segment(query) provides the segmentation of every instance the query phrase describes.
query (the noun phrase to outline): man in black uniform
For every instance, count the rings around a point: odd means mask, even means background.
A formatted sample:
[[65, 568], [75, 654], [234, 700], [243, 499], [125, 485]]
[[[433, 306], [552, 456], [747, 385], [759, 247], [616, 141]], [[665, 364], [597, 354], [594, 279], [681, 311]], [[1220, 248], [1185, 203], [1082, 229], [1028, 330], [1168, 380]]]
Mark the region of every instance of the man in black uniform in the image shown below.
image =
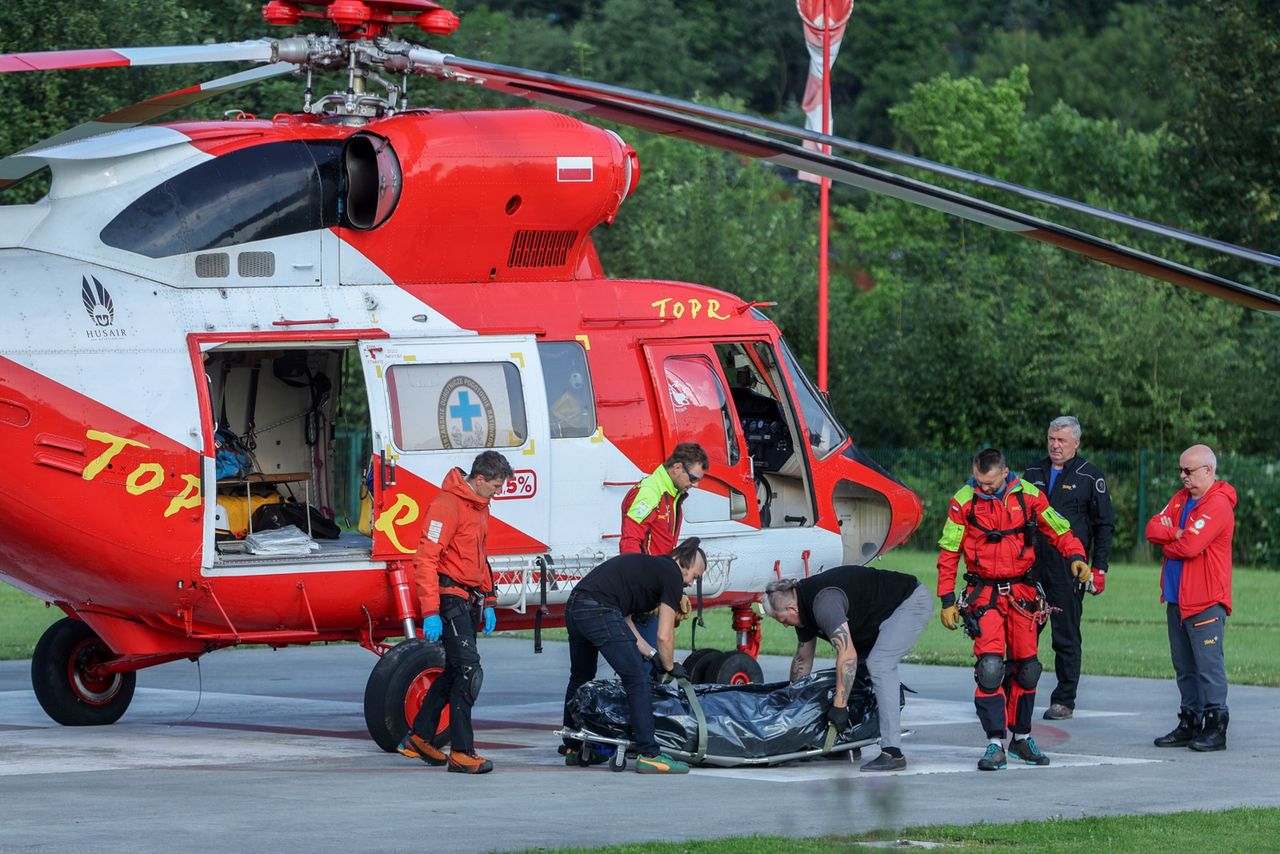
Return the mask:
[[[670, 555], [623, 554], [601, 563], [577, 583], [566, 604], [565, 621], [569, 639], [571, 670], [565, 696], [564, 726], [573, 727], [568, 705], [581, 685], [595, 678], [600, 653], [619, 676], [629, 699], [631, 725], [637, 757], [635, 769], [640, 773], [688, 773], [688, 766], [659, 751], [655, 738], [655, 724], [646, 661], [651, 663], [656, 673], [666, 673], [672, 678], [688, 678], [682, 665], [674, 661], [676, 614], [680, 608], [683, 589], [704, 574], [707, 559], [696, 537], [681, 542]], [[644, 641], [633, 622], [633, 616], [650, 612], [657, 608], [657, 646]], [[568, 765], [578, 765], [582, 743], [567, 740], [561, 749]], [[601, 760], [589, 756], [588, 765]]]
[[932, 595], [914, 576], [865, 566], [851, 565], [834, 568], [803, 580], [781, 579], [766, 586], [767, 609], [778, 622], [796, 629], [797, 647], [790, 670], [791, 682], [809, 675], [812, 667], [817, 637], [831, 642], [836, 654], [836, 687], [826, 720], [840, 731], [849, 724], [848, 698], [857, 673], [860, 650], [864, 655], [879, 710], [881, 754], [861, 766], [862, 771], [897, 771], [907, 767], [901, 747], [899, 662], [920, 637], [932, 614]]
[[1048, 497], [1052, 507], [1070, 523], [1073, 532], [1091, 557], [1092, 576], [1084, 585], [1075, 581], [1065, 559], [1039, 534], [1036, 539], [1036, 562], [1031, 572], [1044, 589], [1047, 603], [1056, 610], [1051, 612], [1051, 627], [1057, 684], [1043, 718], [1050, 720], [1068, 719], [1073, 717], [1081, 665], [1081, 621], [1084, 593], [1101, 594], [1104, 589], [1114, 525], [1114, 512], [1103, 474], [1098, 467], [1076, 455], [1081, 440], [1081, 428], [1075, 416], [1061, 416], [1050, 423], [1047, 436], [1048, 456], [1025, 471], [1022, 478], [1040, 488]]

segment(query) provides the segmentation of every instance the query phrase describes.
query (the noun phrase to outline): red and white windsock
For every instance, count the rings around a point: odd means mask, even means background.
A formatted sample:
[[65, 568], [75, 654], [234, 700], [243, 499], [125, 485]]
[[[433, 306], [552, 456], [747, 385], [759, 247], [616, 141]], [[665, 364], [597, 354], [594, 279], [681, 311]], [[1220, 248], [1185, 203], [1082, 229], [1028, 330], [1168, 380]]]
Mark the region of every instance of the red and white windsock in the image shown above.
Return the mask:
[[[796, 0], [797, 10], [803, 21], [806, 45], [809, 56], [809, 72], [802, 103], [806, 118], [806, 129], [830, 133], [832, 128], [832, 117], [828, 111], [828, 125], [823, 129], [823, 89], [824, 73], [830, 70], [836, 60], [847, 23], [852, 11], [854, 0]], [[828, 67], [823, 69], [823, 54], [824, 30], [829, 27], [829, 44]], [[806, 180], [819, 181], [816, 176], [801, 173], [800, 177]], [[804, 146], [816, 150], [817, 146], [813, 143], [806, 141]]]

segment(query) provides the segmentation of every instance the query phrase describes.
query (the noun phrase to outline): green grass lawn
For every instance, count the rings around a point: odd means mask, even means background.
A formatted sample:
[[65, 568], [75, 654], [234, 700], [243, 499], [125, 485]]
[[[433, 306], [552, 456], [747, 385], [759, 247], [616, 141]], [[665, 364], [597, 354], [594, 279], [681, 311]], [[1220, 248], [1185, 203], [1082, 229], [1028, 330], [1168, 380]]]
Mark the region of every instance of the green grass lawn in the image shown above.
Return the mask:
[[[1112, 564], [1105, 593], [1085, 598], [1083, 672], [1090, 674], [1168, 678], [1173, 676], [1169, 657], [1163, 605], [1159, 602], [1158, 565]], [[1227, 665], [1231, 683], [1280, 686], [1280, 614], [1269, 606], [1280, 599], [1280, 572], [1237, 568], [1233, 577], [1234, 612], [1227, 626]], [[27, 658], [45, 627], [63, 616], [60, 610], [46, 608], [42, 602], [0, 583], [0, 659]], [[947, 632], [934, 618], [906, 661], [913, 663], [968, 666], [972, 663], [971, 644], [961, 631]], [[897, 550], [876, 565], [917, 575], [932, 591], [936, 577], [933, 553]], [[729, 609], [716, 609], [706, 613], [706, 628], [698, 630], [698, 646], [726, 649], [734, 645]], [[790, 656], [796, 647], [793, 632], [766, 618], [762, 652]], [[1053, 656], [1047, 631], [1042, 638], [1041, 659], [1051, 673]], [[691, 644], [688, 623], [679, 631], [678, 644], [687, 649]], [[543, 632], [548, 639], [564, 639], [563, 629]], [[829, 646], [820, 643], [819, 655], [830, 656]]]
[[[747, 850], [755, 854], [830, 854], [834, 852], [882, 850], [886, 840], [900, 839], [941, 844], [949, 850], [974, 850], [1044, 854], [1072, 854], [1084, 851], [1130, 852], [1137, 854], [1160, 850], [1232, 852], [1274, 851], [1274, 829], [1280, 825], [1280, 809], [1235, 809], [1215, 813], [1191, 812], [1157, 815], [1063, 819], [1009, 824], [943, 825], [906, 828], [894, 834], [876, 833], [853, 837], [794, 838], [759, 836], [672, 843], [646, 843], [591, 849], [560, 849], [552, 854], [592, 851], [602, 854], [729, 854]], [[862, 843], [878, 842], [876, 849]]]

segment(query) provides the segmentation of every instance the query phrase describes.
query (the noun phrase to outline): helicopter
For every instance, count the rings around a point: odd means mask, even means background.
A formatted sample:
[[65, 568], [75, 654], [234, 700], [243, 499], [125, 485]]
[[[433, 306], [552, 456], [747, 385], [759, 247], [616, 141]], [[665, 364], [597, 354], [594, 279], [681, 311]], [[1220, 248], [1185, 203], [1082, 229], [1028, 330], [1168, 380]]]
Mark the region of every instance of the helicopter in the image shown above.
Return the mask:
[[[622, 496], [682, 441], [700, 442], [712, 463], [684, 504], [684, 534], [701, 537], [710, 559], [697, 596], [706, 607], [731, 607], [737, 649], [700, 651], [695, 676], [721, 682], [759, 681], [760, 595], [768, 581], [866, 561], [906, 541], [921, 521], [921, 500], [855, 445], [759, 303], [694, 283], [607, 278], [590, 232], [617, 219], [641, 178], [637, 154], [618, 134], [546, 106], [684, 138], [955, 214], [1261, 310], [1280, 310], [1280, 299], [1263, 291], [959, 193], [801, 145], [805, 140], [1070, 207], [1079, 204], [858, 143], [675, 99], [459, 57], [398, 39], [396, 26], [447, 36], [459, 19], [432, 0], [273, 0], [262, 8], [267, 23], [291, 27], [316, 22], [320, 33], [226, 44], [39, 52], [0, 56], [0, 72], [215, 62], [254, 62], [257, 66], [97, 118], [0, 160], [0, 188], [48, 167], [51, 188], [38, 203], [0, 207], [0, 292], [13, 309], [0, 318], [0, 447], [12, 469], [0, 486], [0, 578], [66, 612], [40, 639], [32, 659], [33, 691], [47, 715], [62, 725], [113, 724], [129, 708], [140, 669], [241, 644], [289, 645], [351, 640], [378, 654], [364, 693], [365, 722], [375, 744], [393, 751], [444, 663], [441, 649], [417, 637], [410, 565], [425, 508], [448, 473], [488, 447], [503, 452], [516, 472], [493, 501], [488, 548], [504, 630], [560, 625], [573, 584], [618, 549]], [[326, 532], [337, 457], [332, 428], [342, 377], [367, 404], [368, 502], [357, 531]], [[306, 76], [302, 108], [291, 114], [144, 125], [172, 110], [285, 73]], [[531, 108], [447, 112], [408, 105], [410, 77], [484, 87], [534, 102]], [[299, 550], [253, 545], [259, 509], [288, 505], [306, 542]], [[1086, 212], [1270, 265], [1276, 257], [1090, 208]], [[313, 73], [345, 73], [347, 88], [313, 98]], [[250, 464], [220, 473], [221, 453], [248, 439]]]

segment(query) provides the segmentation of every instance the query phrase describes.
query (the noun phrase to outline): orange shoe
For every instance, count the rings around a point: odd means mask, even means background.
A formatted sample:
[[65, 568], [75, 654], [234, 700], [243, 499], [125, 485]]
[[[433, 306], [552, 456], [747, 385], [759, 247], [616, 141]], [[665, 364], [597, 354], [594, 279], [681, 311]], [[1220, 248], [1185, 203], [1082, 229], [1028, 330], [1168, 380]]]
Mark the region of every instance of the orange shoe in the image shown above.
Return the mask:
[[493, 770], [493, 763], [473, 753], [469, 753], [452, 750], [448, 757], [448, 772], [475, 774], [484, 774]]
[[397, 748], [397, 752], [409, 758], [419, 759], [429, 765], [439, 767], [447, 764], [447, 757], [442, 751], [436, 748], [427, 740], [419, 736], [411, 730], [400, 743]]

